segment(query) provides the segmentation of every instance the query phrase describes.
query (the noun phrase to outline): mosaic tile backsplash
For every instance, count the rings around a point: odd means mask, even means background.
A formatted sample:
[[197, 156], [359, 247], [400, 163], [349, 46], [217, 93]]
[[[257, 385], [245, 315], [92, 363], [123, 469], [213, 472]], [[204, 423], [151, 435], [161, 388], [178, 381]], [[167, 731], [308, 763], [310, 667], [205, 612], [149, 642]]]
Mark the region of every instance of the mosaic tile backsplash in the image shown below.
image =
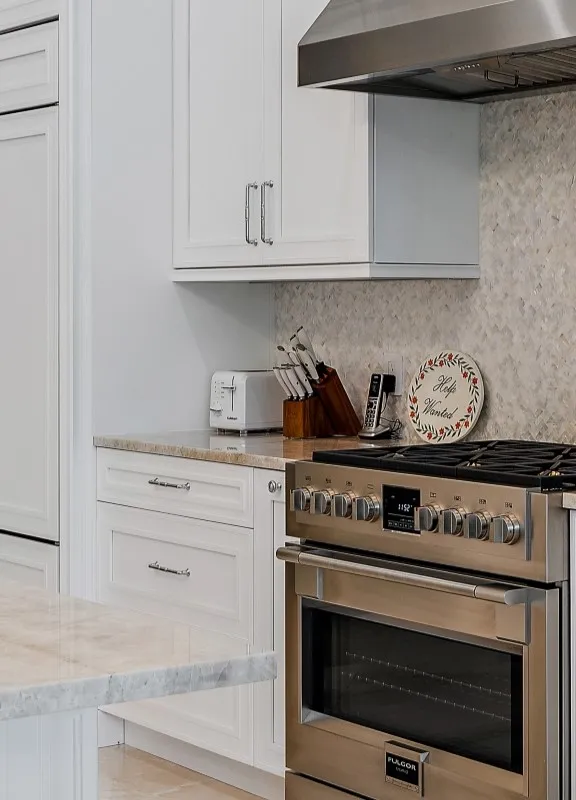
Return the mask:
[[[486, 394], [484, 412], [473, 434], [475, 438], [523, 438], [576, 442], [576, 135], [576, 92], [493, 103], [482, 108], [481, 161], [481, 278], [477, 281], [402, 281], [281, 284], [276, 287], [277, 338], [280, 343], [302, 323], [307, 328], [321, 357], [338, 369], [357, 409], [362, 410], [371, 372], [383, 370], [382, 355], [387, 352], [404, 354], [405, 393], [418, 363], [430, 352], [442, 348], [459, 350], [472, 356], [484, 375]], [[390, 412], [406, 422], [406, 432], [416, 438], [408, 423], [405, 396], [390, 403]]]

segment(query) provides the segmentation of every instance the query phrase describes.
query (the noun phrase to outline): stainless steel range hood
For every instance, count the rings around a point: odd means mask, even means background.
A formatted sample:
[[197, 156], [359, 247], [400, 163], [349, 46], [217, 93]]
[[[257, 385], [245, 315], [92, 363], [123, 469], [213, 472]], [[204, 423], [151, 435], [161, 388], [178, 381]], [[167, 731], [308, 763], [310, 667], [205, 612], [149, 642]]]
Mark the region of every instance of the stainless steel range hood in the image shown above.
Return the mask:
[[548, 91], [576, 88], [576, 0], [332, 0], [299, 44], [299, 83], [304, 86], [321, 86], [367, 92], [481, 102], [544, 89]]

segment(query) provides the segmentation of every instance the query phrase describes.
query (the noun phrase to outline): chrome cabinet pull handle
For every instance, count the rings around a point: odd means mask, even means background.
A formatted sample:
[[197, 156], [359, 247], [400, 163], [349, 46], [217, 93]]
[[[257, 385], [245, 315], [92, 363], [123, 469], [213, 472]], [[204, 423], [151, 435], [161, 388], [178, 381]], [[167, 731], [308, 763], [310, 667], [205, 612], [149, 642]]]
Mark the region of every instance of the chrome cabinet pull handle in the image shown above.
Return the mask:
[[157, 477], [148, 481], [150, 485], [162, 487], [167, 488], [172, 488], [181, 490], [190, 491], [192, 485], [188, 482], [182, 483], [180, 484], [162, 481]]
[[249, 183], [246, 185], [245, 198], [245, 233], [246, 243], [250, 245], [257, 246], [259, 242], [257, 238], [252, 239], [250, 235], [251, 227], [251, 211], [250, 194], [251, 190], [257, 191], [258, 187], [258, 183]]
[[156, 561], [149, 564], [148, 567], [149, 569], [178, 576], [190, 577], [191, 574], [188, 568], [181, 570], [176, 570], [159, 564], [158, 561]]
[[268, 484], [268, 489], [271, 494], [273, 494], [277, 492], [282, 489], [282, 485], [281, 483], [274, 480], [270, 480]]
[[267, 225], [266, 219], [267, 211], [267, 194], [266, 189], [274, 187], [274, 181], [267, 181], [261, 184], [261, 238], [262, 242], [269, 245], [273, 245], [273, 238], [267, 237], [266, 233]]

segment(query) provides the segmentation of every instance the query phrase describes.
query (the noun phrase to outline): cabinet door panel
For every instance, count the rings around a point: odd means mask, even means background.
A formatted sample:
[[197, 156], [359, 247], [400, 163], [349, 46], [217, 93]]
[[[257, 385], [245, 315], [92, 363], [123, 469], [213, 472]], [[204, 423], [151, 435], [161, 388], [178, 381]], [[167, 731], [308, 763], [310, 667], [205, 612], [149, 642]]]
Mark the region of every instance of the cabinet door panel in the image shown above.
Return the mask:
[[0, 31], [23, 26], [35, 22], [45, 19], [49, 19], [58, 15], [60, 5], [59, 0], [0, 0]]
[[0, 117], [0, 273], [3, 289], [0, 293], [0, 372], [1, 378], [0, 427], [0, 529], [54, 540], [58, 539], [58, 179], [58, 112], [56, 107]]
[[7, 535], [0, 535], [0, 580], [15, 581], [22, 584], [52, 591], [58, 591], [59, 585], [59, 548], [53, 544], [34, 541]]
[[268, 191], [268, 233], [274, 240], [274, 246], [265, 246], [264, 257], [266, 263], [302, 263], [361, 262], [369, 260], [369, 98], [361, 94], [298, 87], [298, 43], [325, 6], [327, 0], [275, 0], [266, 5], [265, 44], [265, 110], [266, 179], [274, 181], [274, 187]]
[[58, 40], [58, 22], [53, 22], [3, 35], [0, 39], [0, 113], [56, 103], [58, 99], [58, 71], [59, 67]]
[[[252, 685], [243, 685], [133, 703], [128, 703], [106, 707], [105, 711], [137, 724], [171, 737], [239, 761], [252, 763], [252, 721], [251, 717], [252, 697]], [[249, 648], [247, 642], [214, 634], [215, 649], [238, 656], [246, 654]], [[202, 631], [201, 636], [206, 637], [208, 632]]]
[[[174, 0], [174, 266], [181, 267], [260, 264], [262, 247], [246, 243], [245, 209], [246, 188], [249, 183], [260, 183], [263, 164], [263, 99], [262, 74], [263, 0]], [[251, 190], [250, 195], [251, 225], [249, 238], [259, 239], [259, 211], [257, 190]]]

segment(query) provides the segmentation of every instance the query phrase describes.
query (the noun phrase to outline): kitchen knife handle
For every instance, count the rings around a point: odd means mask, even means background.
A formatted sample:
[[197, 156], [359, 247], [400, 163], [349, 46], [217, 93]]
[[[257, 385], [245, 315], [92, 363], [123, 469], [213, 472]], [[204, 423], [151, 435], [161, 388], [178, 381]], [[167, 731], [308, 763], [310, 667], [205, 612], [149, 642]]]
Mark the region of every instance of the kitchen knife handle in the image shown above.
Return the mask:
[[262, 242], [269, 245], [273, 245], [273, 238], [267, 237], [266, 233], [267, 227], [267, 195], [266, 188], [273, 188], [275, 182], [271, 181], [266, 181], [261, 184], [261, 238]]
[[252, 239], [251, 236], [251, 201], [250, 203], [251, 196], [250, 194], [251, 190], [257, 191], [258, 187], [258, 184], [253, 182], [246, 185], [245, 200], [245, 233], [246, 243], [250, 245], [257, 246], [259, 242], [257, 238]]

